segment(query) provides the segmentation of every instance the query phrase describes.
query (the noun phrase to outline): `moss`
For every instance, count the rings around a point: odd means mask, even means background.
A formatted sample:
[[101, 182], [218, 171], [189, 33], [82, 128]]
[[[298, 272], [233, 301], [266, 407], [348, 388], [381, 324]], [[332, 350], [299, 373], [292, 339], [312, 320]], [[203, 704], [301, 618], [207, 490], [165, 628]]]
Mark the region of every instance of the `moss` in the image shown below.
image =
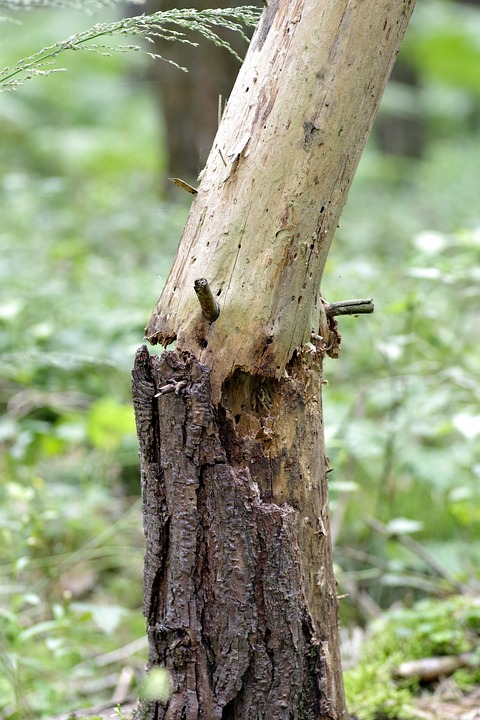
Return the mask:
[[[345, 673], [345, 687], [348, 706], [360, 720], [415, 720], [421, 716], [414, 709], [414, 698], [419, 686], [418, 680], [414, 679], [398, 682], [393, 679], [395, 668], [402, 662], [428, 657], [475, 651], [480, 639], [480, 599], [466, 596], [454, 596], [445, 600], [427, 599], [421, 600], [412, 607], [390, 611], [372, 626], [370, 637], [365, 646], [361, 661], [353, 668]], [[480, 680], [479, 668], [464, 668], [455, 673], [454, 678], [461, 689], [467, 689]]]
[[347, 706], [355, 713], [359, 720], [379, 720], [383, 718], [391, 720], [410, 720], [416, 718], [412, 702], [412, 694], [410, 690], [398, 687], [392, 678], [392, 670], [398, 662], [398, 655], [393, 655], [387, 663], [382, 659], [363, 661], [345, 674], [345, 687]]

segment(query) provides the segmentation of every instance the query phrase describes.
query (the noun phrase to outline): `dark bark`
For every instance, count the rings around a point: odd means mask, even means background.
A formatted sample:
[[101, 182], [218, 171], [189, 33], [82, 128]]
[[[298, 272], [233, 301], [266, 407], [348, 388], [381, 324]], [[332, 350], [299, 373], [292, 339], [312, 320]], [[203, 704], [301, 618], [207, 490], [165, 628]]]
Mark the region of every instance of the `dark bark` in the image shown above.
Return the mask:
[[[326, 495], [326, 473], [323, 453], [306, 484], [298, 452], [301, 446], [317, 441], [311, 423], [319, 405], [307, 398], [301, 362], [294, 363], [284, 381], [238, 376], [231, 380], [218, 407], [212, 406], [209, 370], [187, 353], [165, 352], [161, 357], [150, 356], [145, 346], [137, 354], [133, 376], [134, 402], [140, 445], [143, 505], [146, 542], [144, 606], [150, 644], [148, 669], [160, 665], [169, 669], [173, 693], [167, 705], [144, 701], [135, 717], [150, 720], [241, 720], [260, 718], [265, 720], [326, 719], [343, 717], [341, 676], [336, 642], [337, 602], [332, 583]], [[285, 434], [291, 438], [278, 457], [273, 432]], [[270, 428], [268, 418], [282, 406], [286, 421]], [[319, 373], [318, 359], [308, 372]], [[318, 488], [314, 479], [320, 471], [321, 482]], [[314, 397], [317, 382], [307, 391]], [[307, 502], [310, 507], [310, 518], [305, 515]]]

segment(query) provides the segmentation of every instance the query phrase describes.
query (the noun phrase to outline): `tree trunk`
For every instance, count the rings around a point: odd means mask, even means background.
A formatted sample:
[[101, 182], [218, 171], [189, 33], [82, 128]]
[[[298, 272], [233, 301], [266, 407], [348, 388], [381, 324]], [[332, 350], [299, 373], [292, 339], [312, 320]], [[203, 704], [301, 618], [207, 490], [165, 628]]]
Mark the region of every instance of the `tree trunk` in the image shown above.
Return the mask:
[[[173, 694], [169, 706], [158, 711], [161, 718], [270, 718], [275, 719], [343, 717], [342, 684], [337, 639], [337, 601], [331, 563], [321, 419], [317, 357], [306, 363], [298, 356], [289, 367], [289, 378], [279, 381], [237, 373], [225, 385], [222, 401], [216, 408], [211, 401], [210, 370], [188, 354], [169, 352], [150, 358], [145, 347], [138, 354], [134, 373], [143, 473], [142, 483], [147, 542], [144, 611], [148, 620], [150, 647], [148, 666], [165, 665], [171, 674]], [[147, 717], [158, 717], [152, 707]]]
[[[339, 338], [334, 321], [327, 318], [319, 289], [323, 268], [346, 196], [413, 6], [413, 0], [269, 0], [231, 96], [188, 219], [172, 270], [146, 331], [149, 341], [166, 346], [176, 340], [176, 349], [151, 358], [145, 346], [138, 352], [132, 379], [140, 448], [146, 542], [144, 610], [149, 634], [149, 668], [166, 665], [171, 677], [172, 694], [168, 702], [144, 701], [136, 716], [145, 719], [229, 720], [346, 719], [338, 644], [336, 587], [332, 564], [321, 403], [322, 361], [326, 351], [336, 355]], [[201, 307], [193, 288], [206, 275], [214, 296]]]

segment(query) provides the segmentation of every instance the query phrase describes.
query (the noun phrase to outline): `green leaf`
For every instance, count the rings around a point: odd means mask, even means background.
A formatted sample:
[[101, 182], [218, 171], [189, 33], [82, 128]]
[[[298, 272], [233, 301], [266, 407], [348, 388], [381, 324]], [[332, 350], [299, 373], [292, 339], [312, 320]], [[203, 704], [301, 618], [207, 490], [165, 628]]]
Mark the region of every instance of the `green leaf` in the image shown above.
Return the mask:
[[133, 435], [135, 432], [135, 421], [132, 407], [129, 405], [121, 404], [110, 398], [105, 398], [94, 403], [90, 409], [87, 424], [88, 437], [94, 446], [100, 449], [105, 449], [112, 450], [120, 446], [125, 436]]

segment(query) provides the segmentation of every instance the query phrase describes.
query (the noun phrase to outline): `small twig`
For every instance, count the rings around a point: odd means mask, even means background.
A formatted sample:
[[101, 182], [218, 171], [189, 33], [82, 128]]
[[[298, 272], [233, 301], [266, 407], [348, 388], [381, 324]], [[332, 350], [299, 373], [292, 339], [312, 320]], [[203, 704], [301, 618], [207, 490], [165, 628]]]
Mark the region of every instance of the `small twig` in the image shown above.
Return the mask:
[[331, 317], [343, 315], [351, 315], [368, 314], [374, 312], [374, 302], [372, 298], [355, 299], [332, 303], [325, 303], [325, 312], [327, 317]]
[[213, 323], [218, 318], [220, 313], [220, 309], [213, 295], [207, 280], [204, 278], [199, 278], [194, 281], [194, 289], [201, 307], [203, 315], [209, 323]]
[[219, 127], [220, 126], [223, 114], [223, 99], [221, 94], [219, 94], [218, 99], [218, 108], [217, 113], [218, 111], [217, 123], [217, 127]]
[[198, 190], [180, 178], [168, 178], [174, 185], [182, 189], [191, 194], [197, 194]]

